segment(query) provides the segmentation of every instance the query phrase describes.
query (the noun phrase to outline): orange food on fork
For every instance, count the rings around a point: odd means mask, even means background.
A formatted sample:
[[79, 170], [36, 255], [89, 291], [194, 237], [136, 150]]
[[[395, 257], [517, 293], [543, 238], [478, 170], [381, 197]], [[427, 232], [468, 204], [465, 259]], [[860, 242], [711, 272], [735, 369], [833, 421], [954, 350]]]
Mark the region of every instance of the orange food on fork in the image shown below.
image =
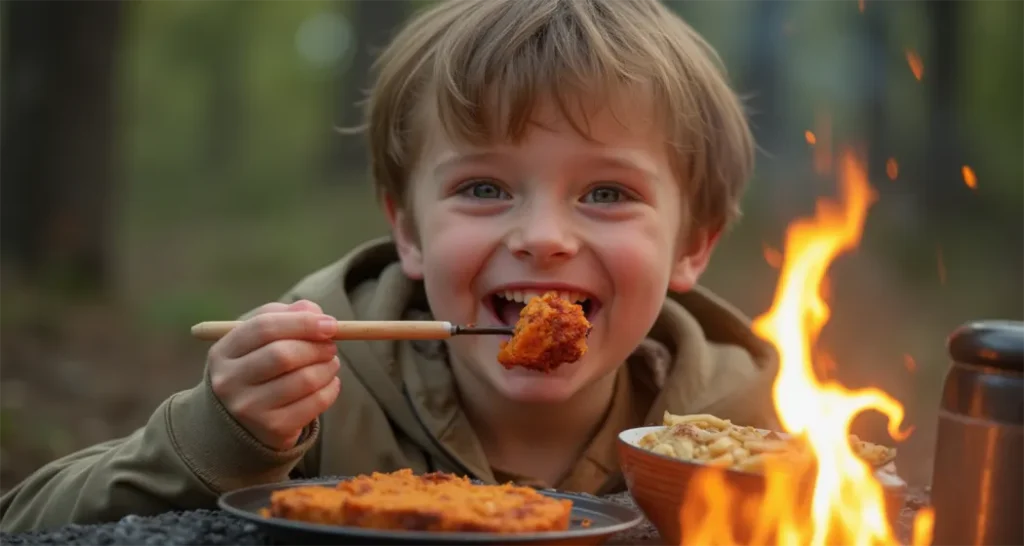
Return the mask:
[[591, 327], [584, 313], [582, 306], [562, 298], [555, 292], [548, 292], [529, 301], [520, 313], [520, 317], [515, 326], [513, 336], [509, 341], [501, 343], [497, 360], [507, 369], [518, 367], [549, 373], [563, 364], [578, 361], [587, 351], [586, 339]]

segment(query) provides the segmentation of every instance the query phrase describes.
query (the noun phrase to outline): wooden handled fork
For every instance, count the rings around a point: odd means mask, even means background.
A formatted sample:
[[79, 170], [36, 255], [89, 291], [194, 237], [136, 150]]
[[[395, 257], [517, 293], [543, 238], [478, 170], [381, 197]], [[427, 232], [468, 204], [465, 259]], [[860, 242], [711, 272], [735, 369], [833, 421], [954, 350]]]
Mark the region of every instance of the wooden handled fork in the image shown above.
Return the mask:
[[[514, 327], [480, 327], [456, 325], [445, 321], [338, 321], [336, 330], [333, 336], [334, 340], [403, 340], [444, 339], [458, 335], [501, 335], [512, 336]], [[191, 334], [198, 339], [209, 340], [218, 340], [243, 322], [241, 321], [209, 321], [194, 325], [191, 329]]]

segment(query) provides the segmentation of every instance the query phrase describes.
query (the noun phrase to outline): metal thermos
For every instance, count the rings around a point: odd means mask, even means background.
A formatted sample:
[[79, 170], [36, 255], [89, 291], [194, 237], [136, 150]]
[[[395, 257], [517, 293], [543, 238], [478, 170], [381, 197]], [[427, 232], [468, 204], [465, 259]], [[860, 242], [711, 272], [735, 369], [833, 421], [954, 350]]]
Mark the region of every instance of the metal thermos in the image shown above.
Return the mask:
[[932, 503], [935, 513], [932, 543], [936, 546], [991, 545], [1024, 545], [1024, 392], [1024, 322], [984, 321], [965, 324], [952, 333], [948, 341], [948, 350], [953, 362], [945, 381], [939, 414], [935, 460], [932, 481]]

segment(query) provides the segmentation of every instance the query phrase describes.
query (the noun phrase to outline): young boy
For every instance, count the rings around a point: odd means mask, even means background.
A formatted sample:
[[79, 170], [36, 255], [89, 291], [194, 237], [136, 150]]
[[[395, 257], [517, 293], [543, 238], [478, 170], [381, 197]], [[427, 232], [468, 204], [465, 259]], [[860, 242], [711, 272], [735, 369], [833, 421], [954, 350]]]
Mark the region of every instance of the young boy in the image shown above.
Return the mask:
[[[209, 350], [206, 374], [197, 387], [171, 396], [135, 434], [81, 451], [42, 468], [2, 498], [2, 528], [15, 531], [214, 506], [218, 494], [237, 488], [295, 478], [411, 469], [456, 472], [491, 482], [510, 481], [603, 495], [623, 488], [615, 451], [619, 431], [660, 421], [663, 412], [712, 414], [744, 424], [772, 427], [771, 385], [776, 367], [770, 346], [753, 335], [744, 317], [696, 285], [719, 236], [734, 217], [753, 162], [753, 144], [739, 101], [719, 72], [715, 52], [690, 28], [656, 0], [464, 0], [437, 4], [415, 18], [383, 53], [367, 109], [373, 178], [392, 228], [392, 238], [370, 242], [299, 283], [278, 303], [264, 305]], [[443, 343], [330, 341], [331, 320], [438, 319], [460, 324], [512, 324], [529, 296], [552, 289], [582, 303], [593, 326], [585, 357], [547, 374], [498, 365], [498, 337], [464, 336]]]

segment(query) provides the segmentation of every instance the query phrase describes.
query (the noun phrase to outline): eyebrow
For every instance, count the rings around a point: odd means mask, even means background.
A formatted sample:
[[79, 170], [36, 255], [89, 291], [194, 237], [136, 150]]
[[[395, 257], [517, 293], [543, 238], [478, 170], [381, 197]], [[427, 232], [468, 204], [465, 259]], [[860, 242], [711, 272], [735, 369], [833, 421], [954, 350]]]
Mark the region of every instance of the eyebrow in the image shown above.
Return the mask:
[[656, 172], [652, 167], [641, 162], [637, 162], [625, 157], [610, 155], [595, 155], [585, 160], [595, 166], [627, 170], [638, 171], [655, 180], [658, 176]]
[[[575, 162], [581, 164], [585, 164], [590, 167], [600, 167], [633, 171], [641, 173], [646, 177], [652, 180], [656, 180], [660, 177], [653, 167], [620, 155], [596, 154], [583, 154]], [[508, 161], [508, 154], [496, 151], [479, 151], [462, 154], [455, 154], [437, 163], [432, 172], [435, 177], [442, 177], [448, 171], [466, 164], [503, 162]]]
[[462, 154], [456, 154], [444, 159], [435, 165], [432, 172], [436, 176], [441, 176], [448, 171], [468, 163], [477, 163], [503, 161], [507, 160], [507, 155], [494, 151], [481, 151]]

